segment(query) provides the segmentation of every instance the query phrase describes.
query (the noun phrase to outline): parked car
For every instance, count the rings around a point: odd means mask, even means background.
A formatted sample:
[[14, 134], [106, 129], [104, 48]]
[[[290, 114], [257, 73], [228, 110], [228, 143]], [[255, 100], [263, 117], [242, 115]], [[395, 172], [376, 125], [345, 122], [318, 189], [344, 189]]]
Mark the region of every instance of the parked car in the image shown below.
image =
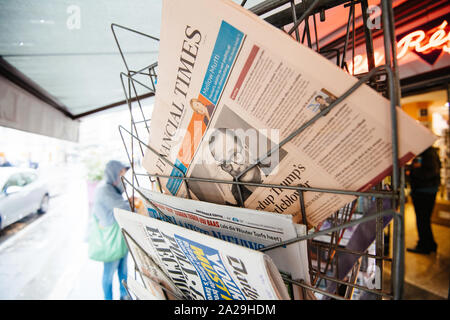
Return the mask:
[[33, 169], [12, 167], [2, 167], [0, 170], [0, 230], [13, 223], [35, 212], [42, 214], [48, 210], [49, 198], [49, 189], [46, 182], [40, 177], [37, 171]]

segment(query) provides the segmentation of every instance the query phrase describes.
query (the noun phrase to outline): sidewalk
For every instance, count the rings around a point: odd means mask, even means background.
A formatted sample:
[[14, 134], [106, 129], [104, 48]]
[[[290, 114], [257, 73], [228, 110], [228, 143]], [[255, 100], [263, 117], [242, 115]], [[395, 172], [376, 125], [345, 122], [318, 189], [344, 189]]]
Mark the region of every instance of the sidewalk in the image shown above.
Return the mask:
[[[418, 238], [415, 211], [410, 199], [405, 205], [405, 262], [404, 289], [403, 300], [437, 300], [448, 299], [450, 275], [450, 228], [442, 225], [435, 224], [431, 224], [434, 237], [438, 245], [437, 252], [427, 255], [417, 254], [406, 251], [406, 248], [415, 247]], [[386, 272], [385, 287], [390, 289], [390, 272], [391, 264], [386, 262], [384, 269]], [[391, 251], [392, 249], [392, 238], [391, 240]]]
[[[91, 260], [87, 257], [87, 243], [83, 243], [82, 247], [82, 251], [84, 258], [76, 275], [67, 281], [67, 286], [71, 288], [65, 297], [61, 297], [61, 299], [70, 300], [103, 300], [102, 279], [103, 267], [103, 263]], [[116, 271], [113, 281], [113, 294], [114, 300], [118, 300], [120, 296], [119, 289], [119, 281]], [[128, 256], [128, 276], [134, 276], [134, 264], [129, 253]]]
[[[450, 228], [442, 225], [432, 224], [432, 229], [435, 240], [438, 245], [437, 252], [427, 255], [416, 254], [406, 251], [405, 256], [405, 282], [420, 288], [444, 299], [447, 299], [449, 291], [450, 263]], [[405, 249], [416, 246], [418, 236], [414, 208], [410, 200], [405, 206]]]

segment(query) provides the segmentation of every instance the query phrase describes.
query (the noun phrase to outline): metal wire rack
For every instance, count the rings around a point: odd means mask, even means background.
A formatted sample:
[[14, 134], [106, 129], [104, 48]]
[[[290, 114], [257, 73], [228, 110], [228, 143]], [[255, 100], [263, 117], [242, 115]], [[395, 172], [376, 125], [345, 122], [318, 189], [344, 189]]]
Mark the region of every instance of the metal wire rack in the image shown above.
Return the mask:
[[[305, 294], [309, 290], [325, 298], [338, 299], [351, 299], [355, 289], [374, 295], [378, 299], [401, 299], [403, 294], [404, 264], [404, 172], [398, 161], [398, 145], [396, 111], [396, 106], [400, 105], [400, 95], [392, 0], [381, 0], [381, 13], [384, 42], [385, 65], [375, 66], [372, 30], [364, 23], [364, 35], [356, 35], [355, 22], [355, 7], [360, 5], [364, 22], [368, 19], [368, 0], [305, 0], [298, 4], [293, 0], [266, 0], [255, 6], [248, 9], [257, 15], [266, 15], [265, 20], [279, 28], [290, 25], [288, 32], [297, 42], [304, 43], [329, 59], [336, 59], [336, 64], [349, 72], [346, 57], [350, 49], [353, 59], [355, 54], [355, 37], [364, 37], [368, 64], [368, 73], [357, 74], [358, 81], [326, 108], [293, 132], [285, 139], [278, 144], [279, 148], [297, 136], [355, 91], [363, 84], [367, 84], [391, 100], [392, 172], [389, 185], [379, 185], [366, 192], [297, 186], [289, 186], [244, 182], [240, 178], [270, 155], [274, 150], [270, 151], [232, 181], [188, 177], [165, 157], [161, 159], [179, 173], [177, 177], [139, 172], [136, 167], [146, 152], [160, 154], [146, 143], [150, 130], [151, 121], [149, 111], [142, 106], [142, 100], [154, 96], [157, 79], [157, 62], [131, 71], [117, 34], [117, 29], [137, 34], [149, 41], [159, 41], [159, 38], [113, 23], [111, 29], [126, 70], [119, 74], [131, 117], [130, 127], [119, 126], [119, 132], [130, 164], [132, 176], [131, 181], [123, 177], [122, 182], [131, 186], [131, 198], [137, 193], [144, 196], [137, 188], [145, 184], [162, 192], [160, 178], [180, 179], [188, 191], [190, 198], [189, 182], [201, 183], [206, 187], [212, 183], [237, 185], [242, 206], [243, 206], [241, 186], [252, 186], [296, 190], [299, 196], [300, 208], [303, 223], [307, 224], [303, 197], [305, 192], [318, 192], [351, 195], [364, 199], [371, 199], [375, 209], [371, 214], [365, 212], [361, 218], [354, 219], [358, 201], [352, 202], [332, 215], [328, 220], [330, 226], [323, 230], [319, 228], [303, 236], [262, 248], [261, 251], [266, 251], [299, 241], [307, 241], [310, 283], [282, 277], [287, 284], [301, 287]], [[343, 46], [321, 50], [317, 35], [316, 14], [322, 22], [326, 22], [326, 11], [338, 6], [349, 7], [349, 12]], [[357, 250], [341, 245], [341, 241], [346, 228], [364, 226], [372, 228], [374, 239], [368, 239], [367, 247]], [[374, 288], [370, 288], [366, 285], [357, 284], [357, 276], [361, 266], [362, 259], [374, 259], [377, 267], [378, 285]], [[393, 224], [392, 256], [385, 255], [384, 230], [392, 218]], [[384, 264], [390, 265], [391, 282], [388, 289], [383, 280]], [[342, 258], [352, 262], [349, 270], [342, 270]], [[376, 253], [369, 253], [366, 248], [375, 240]], [[137, 85], [147, 93], [138, 95]], [[320, 236], [328, 236], [328, 241], [318, 241]], [[300, 37], [299, 26], [303, 26], [303, 33]], [[153, 206], [163, 217], [164, 215], [157, 207]], [[134, 203], [130, 202], [130, 206], [134, 210]], [[267, 16], [272, 10], [277, 12]], [[246, 0], [240, 4], [245, 7]]]

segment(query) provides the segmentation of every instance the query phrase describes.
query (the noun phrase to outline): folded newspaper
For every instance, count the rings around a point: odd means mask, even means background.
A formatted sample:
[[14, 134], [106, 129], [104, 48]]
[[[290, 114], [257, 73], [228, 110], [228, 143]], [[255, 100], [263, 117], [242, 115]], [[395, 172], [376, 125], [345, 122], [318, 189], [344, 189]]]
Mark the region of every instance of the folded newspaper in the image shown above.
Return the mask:
[[[295, 215], [296, 221], [301, 221], [299, 191], [291, 189], [253, 185], [240, 186], [228, 183], [184, 182], [181, 176], [230, 181], [252, 182], [293, 187], [297, 186], [360, 191], [368, 190], [392, 171], [392, 155], [390, 102], [380, 94], [364, 84], [335, 107], [325, 110], [328, 106], [357, 82], [356, 78], [348, 74], [333, 63], [235, 3], [227, 0], [163, 0], [158, 67], [158, 79], [149, 142], [150, 148], [146, 152], [142, 166], [150, 173], [162, 176], [161, 185], [165, 192], [181, 197], [188, 197], [221, 204], [240, 205], [254, 209]], [[397, 107], [399, 159], [403, 164], [430, 146], [437, 137]], [[308, 224], [315, 226], [350, 201], [355, 200], [355, 196], [307, 191], [303, 196]], [[278, 145], [319, 113], [318, 120], [280, 147]], [[264, 157], [271, 150], [270, 156]]]
[[[255, 250], [306, 234], [306, 226], [293, 223], [291, 215], [283, 215], [240, 208], [231, 208], [227, 206], [192, 200], [166, 195], [141, 188], [136, 189], [142, 196], [150, 217], [167, 221], [185, 228]], [[287, 246], [273, 249], [265, 252], [273, 261], [279, 270], [287, 277], [299, 281], [303, 279], [306, 283], [310, 282], [306, 241], [301, 241]], [[300, 293], [296, 290], [293, 297], [300, 299]]]
[[267, 300], [290, 299], [287, 289], [279, 272], [270, 257], [258, 251], [252, 250], [159, 220], [116, 208], [114, 211], [114, 215], [119, 225], [146, 253], [163, 271], [182, 294], [184, 299], [207, 300]]
[[[183, 298], [183, 294], [171, 279], [166, 275], [164, 271], [142, 247], [125, 231], [124, 237], [136, 267], [139, 271], [144, 289], [148, 295], [153, 297], [157, 300], [175, 300]], [[129, 289], [133, 292], [133, 287]], [[133, 293], [138, 294], [138, 291]]]

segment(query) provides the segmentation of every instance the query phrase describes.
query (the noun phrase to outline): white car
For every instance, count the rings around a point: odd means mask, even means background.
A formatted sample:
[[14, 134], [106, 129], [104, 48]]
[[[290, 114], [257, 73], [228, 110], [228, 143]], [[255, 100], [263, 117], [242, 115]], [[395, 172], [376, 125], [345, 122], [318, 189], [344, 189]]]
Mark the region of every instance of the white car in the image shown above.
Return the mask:
[[47, 211], [49, 202], [49, 190], [47, 184], [39, 176], [37, 171], [33, 169], [10, 167], [0, 167], [0, 230], [32, 213], [36, 212], [41, 215]]

